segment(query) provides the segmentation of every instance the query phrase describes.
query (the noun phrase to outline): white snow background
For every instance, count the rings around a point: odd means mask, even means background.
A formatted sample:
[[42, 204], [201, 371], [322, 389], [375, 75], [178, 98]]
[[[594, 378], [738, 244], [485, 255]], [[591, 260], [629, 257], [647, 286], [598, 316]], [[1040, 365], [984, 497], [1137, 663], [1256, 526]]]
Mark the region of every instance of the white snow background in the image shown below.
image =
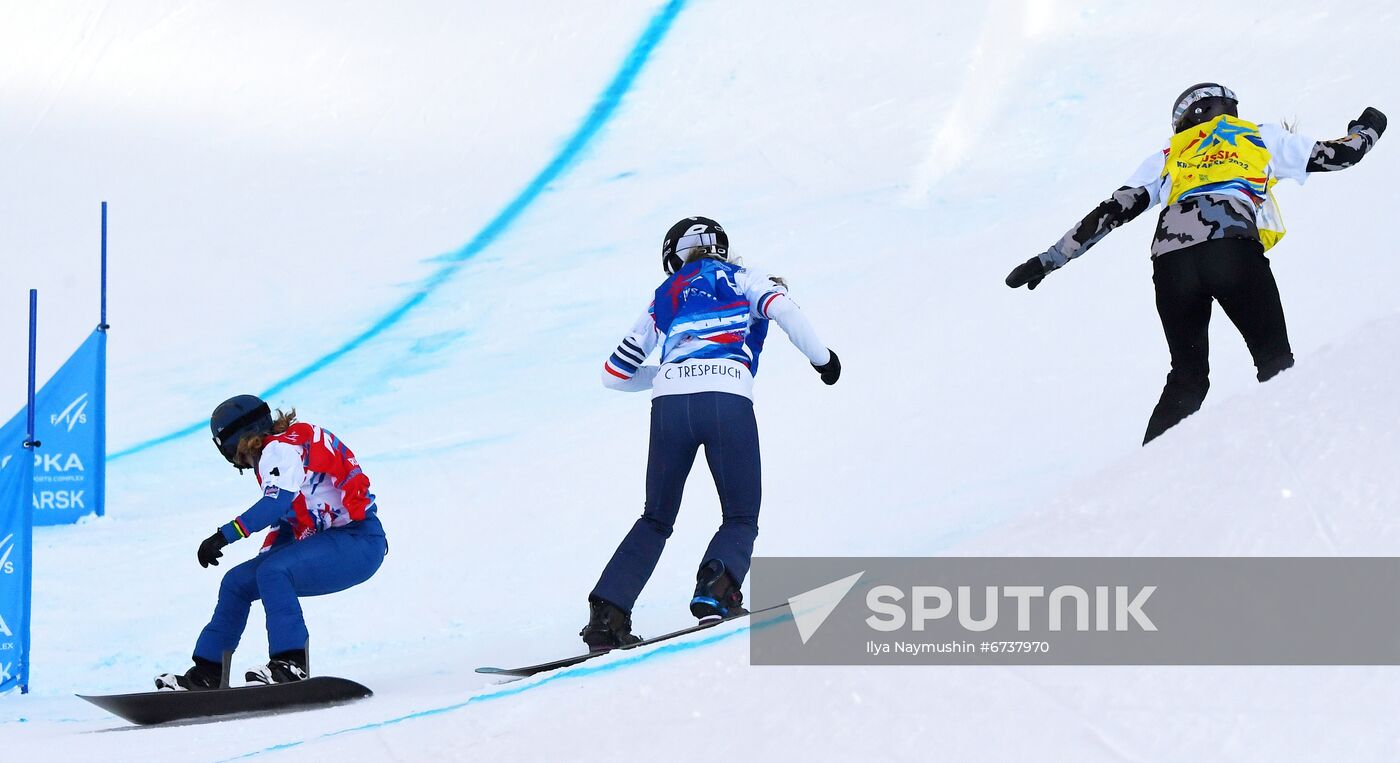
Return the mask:
[[[1006, 271], [1055, 240], [1165, 141], [1171, 101], [1189, 83], [1219, 79], [1238, 91], [1245, 118], [1294, 121], [1313, 138], [1338, 137], [1367, 104], [1400, 113], [1400, 14], [1393, 7], [1026, 0], [983, 3], [656, 0], [570, 3], [95, 2], [0, 2], [0, 402], [23, 401], [25, 289], [41, 289], [41, 376], [48, 376], [96, 323], [98, 201], [112, 204], [108, 516], [35, 534], [32, 694], [0, 698], [0, 757], [6, 760], [449, 760], [760, 759], [1389, 760], [1399, 748], [1400, 673], [1391, 668], [749, 668], [744, 627], [729, 625], [662, 654], [606, 657], [597, 669], [499, 686], [472, 668], [541, 660], [576, 651], [587, 590], [641, 507], [648, 399], [602, 389], [599, 367], [660, 280], [659, 239], [676, 218], [701, 213], [721, 220], [746, 263], [783, 275], [846, 371], [829, 389], [778, 334], [765, 355], [756, 393], [765, 475], [760, 555], [1391, 555], [1397, 550], [1397, 261], [1392, 252], [1396, 137], [1386, 138], [1359, 168], [1278, 189], [1290, 234], [1273, 254], [1299, 367], [1259, 387], [1241, 340], [1217, 310], [1211, 396], [1202, 412], [1145, 450], [1137, 445], [1168, 365], [1151, 295], [1148, 218], [1122, 229], [1032, 293], [1003, 286]], [[143, 690], [158, 671], [183, 670], [224, 571], [198, 568], [197, 543], [258, 497], [252, 478], [229, 469], [200, 432], [143, 446], [201, 421], [227, 395], [272, 389], [270, 400], [336, 432], [354, 448], [374, 482], [391, 552], [376, 578], [342, 595], [304, 600], [317, 672], [355, 677], [377, 692], [363, 703], [278, 717], [135, 731], [72, 694]], [[695, 566], [720, 513], [707, 470], [697, 465], [673, 539], [633, 618], [644, 635], [684, 626]], [[256, 664], [266, 644], [257, 606], [235, 666]], [[252, 555], [252, 542], [227, 548], [225, 566]]]

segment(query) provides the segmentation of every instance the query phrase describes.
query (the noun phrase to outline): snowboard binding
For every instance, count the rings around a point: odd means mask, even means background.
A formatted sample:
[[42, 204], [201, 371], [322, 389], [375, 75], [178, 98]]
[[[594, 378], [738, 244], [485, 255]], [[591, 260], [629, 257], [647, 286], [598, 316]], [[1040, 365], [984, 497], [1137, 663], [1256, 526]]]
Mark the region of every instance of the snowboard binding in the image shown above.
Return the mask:
[[643, 639], [632, 633], [630, 613], [607, 601], [589, 596], [590, 618], [589, 623], [580, 631], [580, 635], [589, 648], [590, 652], [601, 652], [638, 643]]
[[702, 623], [732, 618], [749, 613], [742, 605], [743, 597], [740, 588], [726, 569], [724, 563], [717, 559], [711, 559], [702, 565], [697, 574], [697, 585], [690, 606], [691, 613]]
[[279, 684], [305, 680], [310, 677], [306, 650], [294, 650], [273, 655], [268, 663], [245, 672], [245, 680], [251, 684]]
[[193, 691], [216, 689], [227, 686], [227, 675], [223, 667], [227, 662], [230, 655], [225, 655], [224, 663], [218, 663], [194, 656], [194, 666], [182, 674], [164, 673], [155, 678], [156, 690]]

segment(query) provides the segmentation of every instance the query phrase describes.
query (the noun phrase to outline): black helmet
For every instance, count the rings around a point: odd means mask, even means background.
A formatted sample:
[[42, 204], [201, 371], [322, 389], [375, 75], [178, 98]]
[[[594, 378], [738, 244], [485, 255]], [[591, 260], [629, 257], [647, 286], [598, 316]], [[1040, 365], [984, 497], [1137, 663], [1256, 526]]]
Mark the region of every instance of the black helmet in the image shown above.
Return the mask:
[[1211, 120], [1223, 114], [1238, 116], [1238, 101], [1234, 92], [1228, 88], [1217, 83], [1200, 83], [1189, 88], [1180, 95], [1174, 104], [1172, 118], [1172, 126], [1174, 134], [1194, 126]]
[[726, 232], [715, 220], [705, 217], [695, 216], [683, 219], [674, 224], [667, 232], [663, 242], [662, 255], [663, 270], [669, 275], [675, 273], [683, 266], [695, 249], [701, 249], [703, 253], [728, 261], [728, 240]]
[[245, 436], [251, 434], [265, 434], [271, 432], [273, 424], [269, 405], [255, 395], [238, 395], [223, 402], [216, 407], [211, 415], [210, 426], [213, 441], [229, 463], [241, 469], [247, 465], [239, 465], [235, 460], [239, 441]]

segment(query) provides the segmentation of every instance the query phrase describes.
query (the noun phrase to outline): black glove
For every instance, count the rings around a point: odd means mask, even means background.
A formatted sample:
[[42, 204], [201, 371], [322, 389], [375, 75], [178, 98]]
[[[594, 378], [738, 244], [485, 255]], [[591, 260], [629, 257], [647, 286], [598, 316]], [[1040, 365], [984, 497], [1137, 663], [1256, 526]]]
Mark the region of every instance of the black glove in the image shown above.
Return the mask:
[[1365, 127], [1369, 127], [1375, 130], [1378, 136], [1382, 134], [1385, 130], [1387, 125], [1387, 119], [1385, 115], [1377, 109], [1373, 107], [1367, 107], [1363, 112], [1361, 116], [1349, 124], [1348, 130], [1354, 132], [1358, 126]]
[[206, 568], [211, 565], [218, 566], [218, 560], [222, 555], [221, 549], [228, 544], [221, 531], [217, 531], [201, 543], [198, 550], [198, 560], [202, 567]]
[[1005, 280], [1006, 285], [1012, 288], [1016, 288], [1026, 284], [1031, 291], [1035, 289], [1050, 271], [1045, 267], [1038, 254], [1014, 268]]
[[833, 350], [829, 350], [830, 359], [823, 365], [812, 364], [814, 368], [819, 374], [822, 381], [827, 385], [834, 385], [840, 377], [841, 371], [841, 365], [837, 355]]

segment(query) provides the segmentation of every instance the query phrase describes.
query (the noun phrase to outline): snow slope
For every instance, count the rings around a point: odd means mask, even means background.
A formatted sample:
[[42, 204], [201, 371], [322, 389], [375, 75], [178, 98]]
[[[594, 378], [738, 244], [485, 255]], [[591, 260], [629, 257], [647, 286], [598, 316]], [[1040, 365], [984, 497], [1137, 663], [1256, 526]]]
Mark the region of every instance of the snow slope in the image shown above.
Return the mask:
[[[775, 339], [757, 389], [766, 489], [760, 554], [1388, 554], [1396, 409], [1383, 384], [1394, 375], [1396, 259], [1387, 257], [1388, 142], [1356, 170], [1280, 190], [1291, 232], [1274, 257], [1300, 367], [1259, 388], [1239, 338], [1217, 320], [1212, 397], [1202, 413], [1147, 450], [1135, 447], [1165, 372], [1166, 351], [1151, 303], [1147, 221], [1118, 232], [1032, 294], [1001, 286], [1006, 271], [1056, 238], [1162, 143], [1170, 100], [1188, 83], [1220, 78], [1242, 93], [1244, 116], [1297, 119], [1306, 133], [1331, 138], [1368, 103], [1395, 112], [1396, 10], [1319, 9], [1302, 1], [1211, 9], [1211, 23], [1251, 29], [1270, 44], [1225, 49], [1161, 23], [1167, 4], [1008, 2], [936, 8], [925, 3], [625, 2], [484, 8], [428, 1], [394, 9], [367, 3], [0, 6], [0, 146], [12, 171], [0, 185], [1, 300], [21, 315], [23, 287], [42, 288], [48, 371], [92, 325], [97, 200], [113, 203], [110, 516], [36, 533], [34, 694], [2, 700], [0, 746], [76, 759], [416, 759], [699, 758], [713, 749], [784, 757], [965, 758], [1385, 758], [1396, 742], [1383, 713], [1395, 704], [1392, 669], [973, 668], [908, 670], [748, 668], [740, 626], [649, 656], [611, 657], [599, 667], [502, 688], [470, 672], [475, 665], [545, 658], [576, 648], [587, 589], [640, 506], [646, 399], [603, 391], [597, 368], [656, 285], [659, 236], [678, 216], [716, 216], [748, 262], [782, 274], [847, 369], [839, 386], [822, 387], [799, 354]], [[376, 483], [392, 552], [373, 581], [335, 598], [305, 602], [318, 670], [356, 677], [377, 690], [370, 702], [283, 718], [128, 732], [70, 694], [138, 689], [156, 672], [183, 667], [219, 581], [191, 559], [199, 540], [256, 496], [198, 435], [177, 436], [230, 393], [266, 392], [349, 440]], [[670, 547], [634, 616], [643, 634], [680, 626], [695, 564], [719, 508], [699, 469]], [[0, 331], [0, 399], [21, 400], [20, 331]], [[253, 664], [263, 649], [256, 610], [237, 664]]]

